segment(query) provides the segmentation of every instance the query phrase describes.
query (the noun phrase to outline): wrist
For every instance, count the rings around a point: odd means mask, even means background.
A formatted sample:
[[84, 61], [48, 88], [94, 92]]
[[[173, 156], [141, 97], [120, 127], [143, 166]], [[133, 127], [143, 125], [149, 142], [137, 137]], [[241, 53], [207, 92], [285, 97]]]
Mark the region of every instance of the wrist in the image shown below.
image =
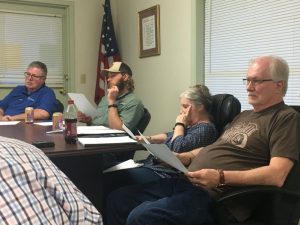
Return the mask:
[[186, 125], [184, 123], [180, 122], [176, 122], [174, 128], [178, 126], [180, 126], [184, 128], [186, 128]]
[[150, 143], [151, 143], [152, 139], [151, 135], [150, 137], [149, 135], [147, 138]]
[[109, 103], [108, 108], [117, 108], [117, 105], [115, 104], [110, 104]]

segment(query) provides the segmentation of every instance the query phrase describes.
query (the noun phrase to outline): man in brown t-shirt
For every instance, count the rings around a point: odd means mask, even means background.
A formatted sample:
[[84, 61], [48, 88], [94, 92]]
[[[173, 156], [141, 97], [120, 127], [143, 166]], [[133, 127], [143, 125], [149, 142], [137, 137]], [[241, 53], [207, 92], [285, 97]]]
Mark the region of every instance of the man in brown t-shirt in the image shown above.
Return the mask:
[[[248, 102], [253, 106], [253, 110], [248, 110], [239, 114], [228, 128], [215, 143], [206, 147], [179, 154], [178, 158], [186, 165], [191, 172], [187, 172], [184, 179], [180, 178], [174, 179], [164, 179], [158, 182], [136, 186], [125, 187], [114, 192], [108, 198], [106, 211], [108, 225], [121, 224], [154, 224], [158, 225], [163, 224], [193, 224], [197, 225], [213, 222], [211, 209], [214, 196], [221, 192], [238, 186], [261, 185], [271, 185], [281, 187], [294, 164], [299, 158], [300, 141], [296, 136], [300, 130], [300, 114], [284, 104], [282, 97], [286, 94], [289, 71], [287, 63], [281, 58], [274, 56], [262, 56], [251, 60], [246, 77], [244, 81], [248, 95]], [[233, 203], [227, 207], [237, 221], [241, 221], [247, 218], [252, 209], [252, 204], [246, 202], [238, 206]]]

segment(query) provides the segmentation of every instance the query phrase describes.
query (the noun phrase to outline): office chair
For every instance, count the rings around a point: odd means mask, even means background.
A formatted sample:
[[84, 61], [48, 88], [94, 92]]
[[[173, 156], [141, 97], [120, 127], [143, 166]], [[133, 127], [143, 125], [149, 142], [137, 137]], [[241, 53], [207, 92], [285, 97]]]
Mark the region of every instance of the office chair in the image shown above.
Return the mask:
[[142, 134], [144, 132], [149, 123], [151, 119], [151, 115], [146, 107], [145, 109], [144, 107], [144, 113], [143, 117], [142, 117], [137, 125], [136, 129], [137, 129], [136, 131], [132, 132], [137, 135], [138, 135], [138, 134], [137, 130], [139, 130]]
[[[138, 123], [136, 127], [136, 129], [132, 130], [132, 133], [135, 135], [139, 135], [137, 128], [142, 134], [148, 125], [151, 119], [151, 115], [146, 107], [145, 109], [144, 107], [144, 113], [142, 117]], [[114, 159], [112, 163], [113, 164], [108, 166], [112, 166], [125, 161], [129, 159], [133, 159], [135, 152], [133, 149], [132, 151], [124, 152], [114, 153]], [[106, 167], [108, 167], [107, 165]]]
[[213, 100], [212, 107], [210, 111], [214, 119], [214, 122], [219, 134], [222, 134], [227, 125], [231, 122], [236, 115], [240, 113], [241, 109], [241, 105], [238, 99], [232, 95], [230, 94], [217, 94], [212, 96]]
[[[242, 187], [237, 190], [227, 192], [216, 200], [215, 211], [216, 225], [298, 225], [300, 214], [300, 163], [298, 160], [289, 174], [283, 187], [281, 188], [270, 186], [258, 186]], [[227, 220], [228, 214], [225, 209], [224, 205], [229, 202], [235, 200], [245, 200], [258, 197], [259, 201], [249, 219], [242, 223], [229, 223]], [[291, 106], [295, 109], [300, 113], [300, 106]]]
[[64, 109], [64, 106], [62, 102], [58, 99], [56, 99], [57, 103], [57, 111], [55, 112], [59, 112], [63, 113]]

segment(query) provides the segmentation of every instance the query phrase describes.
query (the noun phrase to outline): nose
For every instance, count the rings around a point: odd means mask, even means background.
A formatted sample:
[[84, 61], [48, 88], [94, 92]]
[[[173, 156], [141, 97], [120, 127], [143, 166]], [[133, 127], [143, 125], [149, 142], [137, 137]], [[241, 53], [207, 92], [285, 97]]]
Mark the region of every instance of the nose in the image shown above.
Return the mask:
[[246, 90], [249, 91], [254, 90], [254, 86], [251, 80], [247, 85], [246, 83]]

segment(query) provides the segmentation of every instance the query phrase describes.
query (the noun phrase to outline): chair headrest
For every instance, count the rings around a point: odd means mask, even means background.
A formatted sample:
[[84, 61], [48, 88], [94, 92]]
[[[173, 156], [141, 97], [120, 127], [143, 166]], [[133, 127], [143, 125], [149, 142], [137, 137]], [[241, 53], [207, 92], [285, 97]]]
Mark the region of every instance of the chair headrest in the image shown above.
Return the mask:
[[217, 94], [211, 97], [213, 98], [213, 99], [211, 111], [212, 116], [213, 116], [216, 127], [220, 134], [222, 133], [227, 124], [229, 124], [237, 114], [239, 114], [241, 110], [241, 105], [238, 99], [232, 95], [230, 94]]

